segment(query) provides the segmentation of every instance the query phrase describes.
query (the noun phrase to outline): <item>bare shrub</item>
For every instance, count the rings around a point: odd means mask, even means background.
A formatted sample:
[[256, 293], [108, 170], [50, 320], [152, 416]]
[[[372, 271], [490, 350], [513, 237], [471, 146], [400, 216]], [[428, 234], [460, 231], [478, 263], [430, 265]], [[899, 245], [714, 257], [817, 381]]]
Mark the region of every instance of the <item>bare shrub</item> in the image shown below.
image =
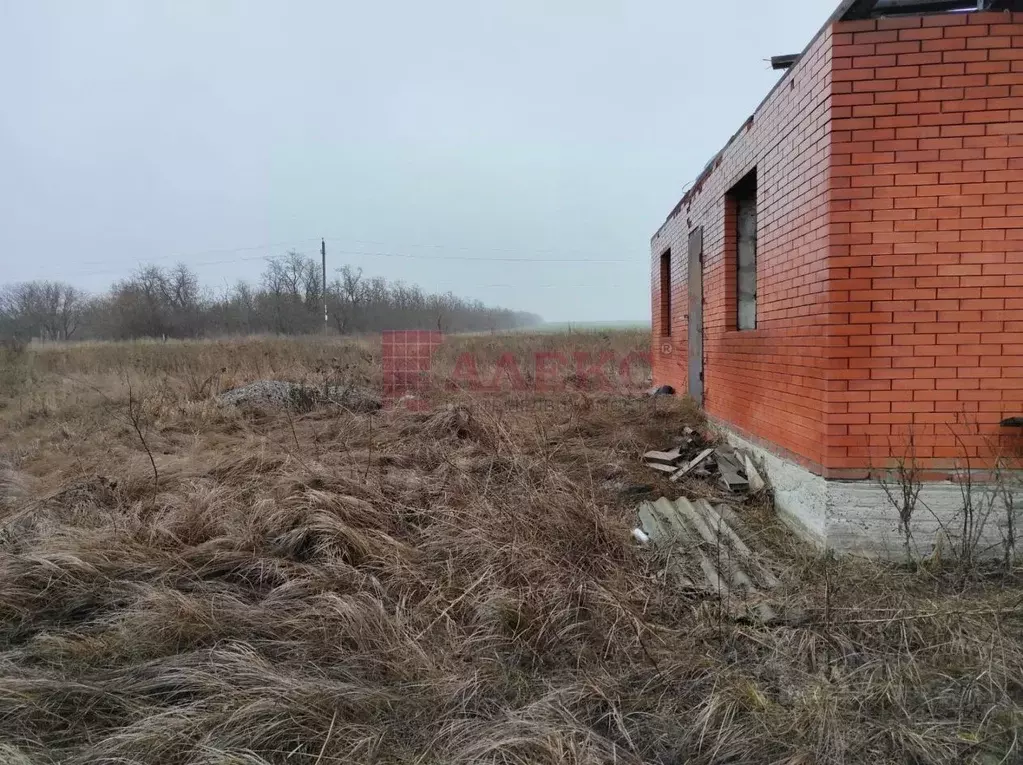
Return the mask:
[[899, 528], [903, 538], [903, 547], [906, 563], [911, 566], [914, 561], [912, 542], [912, 524], [922, 487], [921, 472], [916, 456], [915, 433], [911, 427], [906, 438], [904, 453], [895, 460], [895, 469], [882, 473], [879, 482], [888, 500], [898, 514]]

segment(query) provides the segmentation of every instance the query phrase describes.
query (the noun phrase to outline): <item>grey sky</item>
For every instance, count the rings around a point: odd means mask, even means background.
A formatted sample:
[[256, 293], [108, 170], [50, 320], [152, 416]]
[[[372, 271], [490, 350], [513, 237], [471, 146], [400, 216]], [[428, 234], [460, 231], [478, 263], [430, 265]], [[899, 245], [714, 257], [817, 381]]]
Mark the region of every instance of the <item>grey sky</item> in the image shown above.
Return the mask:
[[[143, 261], [190, 263], [211, 287], [259, 277], [262, 256], [294, 248], [314, 256], [320, 236], [328, 236], [329, 267], [352, 263], [373, 274], [541, 314], [550, 321], [649, 318], [648, 241], [684, 188], [750, 113], [778, 78], [764, 59], [801, 50], [835, 7], [837, 0], [694, 2], [690, 0], [437, 0], [433, 2], [320, 0], [88, 1], [0, 0], [0, 282], [57, 277], [99, 291]], [[440, 260], [435, 257], [625, 259], [611, 264]]]

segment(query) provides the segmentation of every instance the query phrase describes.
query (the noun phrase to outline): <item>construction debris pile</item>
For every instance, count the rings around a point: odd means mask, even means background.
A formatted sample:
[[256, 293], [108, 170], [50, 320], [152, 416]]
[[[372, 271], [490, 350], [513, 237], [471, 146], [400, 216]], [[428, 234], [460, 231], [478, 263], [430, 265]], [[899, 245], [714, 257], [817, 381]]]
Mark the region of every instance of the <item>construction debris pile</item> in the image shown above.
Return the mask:
[[652, 469], [669, 475], [671, 481], [676, 482], [685, 477], [709, 479], [717, 475], [726, 490], [735, 493], [756, 492], [764, 489], [765, 483], [749, 457], [737, 454], [726, 445], [708, 446], [704, 438], [687, 426], [682, 443], [668, 451], [648, 451], [643, 456], [645, 464]]
[[[662, 496], [658, 500], [642, 502], [637, 509], [639, 526], [633, 530], [634, 540], [662, 555], [664, 563], [661, 573], [668, 585], [715, 596], [729, 603], [728, 610], [764, 623], [779, 620], [778, 608], [770, 604], [766, 593], [778, 586], [778, 580], [771, 570], [766, 551], [755, 549], [735, 508], [724, 502], [715, 504], [703, 498], [692, 500], [682, 497], [672, 500]], [[699, 433], [687, 427], [681, 443], [667, 451], [649, 451], [642, 456], [649, 468], [668, 475], [672, 483], [686, 478], [719, 484], [726, 494], [757, 493], [765, 488], [765, 483], [749, 456], [737, 453], [726, 445], [710, 445]]]

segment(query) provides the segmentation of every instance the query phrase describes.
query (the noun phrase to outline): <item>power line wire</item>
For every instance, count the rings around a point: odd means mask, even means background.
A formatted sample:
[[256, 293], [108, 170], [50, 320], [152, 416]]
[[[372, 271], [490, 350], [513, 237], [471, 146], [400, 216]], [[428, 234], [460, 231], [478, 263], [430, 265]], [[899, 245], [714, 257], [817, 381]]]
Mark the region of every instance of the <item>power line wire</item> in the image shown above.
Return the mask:
[[[266, 250], [318, 241], [318, 238], [310, 238], [306, 239], [298, 239], [247, 246], [228, 248], [218, 248], [156, 256], [146, 258], [145, 262], [182, 259], [203, 255], [261, 250]], [[85, 261], [81, 265], [112, 265], [114, 261]]]
[[[436, 287], [443, 287], [456, 288], [460, 290], [488, 288], [531, 289], [591, 289], [606, 288], [608, 284], [546, 284], [526, 283], [522, 284], [500, 283], [484, 284], [459, 282], [459, 283], [448, 282], [433, 285]], [[230, 264], [243, 261], [270, 260], [274, 257], [257, 256], [241, 258], [204, 262], [192, 266]], [[69, 274], [69, 276], [76, 277], [121, 273], [121, 271], [98, 271], [100, 272], [78, 273]], [[389, 278], [388, 281], [393, 283], [405, 280], [399, 278]]]
[[[352, 256], [397, 258], [438, 261], [477, 262], [483, 263], [499, 262], [558, 263], [571, 263], [583, 265], [600, 264], [632, 264], [636, 261], [626, 259], [532, 258], [425, 255], [399, 252], [378, 252], [359, 250], [337, 250], [338, 254]], [[143, 265], [158, 260], [178, 259], [190, 268], [265, 260], [279, 259], [286, 256], [261, 254], [256, 256], [250, 256], [189, 263], [180, 255], [163, 256], [141, 260], [137, 265]], [[83, 277], [124, 274], [125, 268], [109, 268], [100, 270], [70, 272], [68, 276]], [[271, 248], [283, 245], [266, 245], [260, 246], [205, 251], [207, 252], [237, 252]]]
[[415, 259], [431, 260], [495, 262], [564, 263], [593, 264], [632, 263], [636, 261], [624, 259], [582, 259], [578, 258], [568, 259], [546, 258], [485, 257], [420, 255], [396, 252], [376, 252], [352, 250], [337, 250], [339, 254], [381, 257], [393, 257]]
[[[566, 250], [529, 248], [499, 248], [456, 246], [432, 243], [406, 243], [402, 248], [419, 248], [445, 250], [460, 252], [488, 252], [552, 254], [575, 254], [583, 256], [578, 258], [457, 256], [439, 256], [415, 254], [397, 251], [401, 248], [388, 248], [387, 243], [369, 240], [359, 240], [340, 237], [324, 237], [329, 242], [347, 242], [384, 247], [388, 251], [342, 250], [343, 254], [437, 260], [447, 260], [493, 262], [515, 262], [618, 263], [635, 263], [633, 259], [593, 257], [587, 251], [571, 249]], [[235, 247], [215, 248], [147, 257], [141, 261], [146, 263], [158, 261], [175, 260], [185, 261], [196, 256], [262, 250], [268, 250], [318, 242], [321, 238], [311, 237]], [[91, 266], [115, 266], [117, 261], [106, 260], [102, 261], [84, 261], [80, 265]], [[209, 265], [235, 261], [216, 260], [205, 263]], [[267, 256], [258, 256], [254, 258], [238, 258], [239, 261], [259, 259]]]
[[[512, 248], [465, 246], [458, 246], [429, 243], [404, 243], [400, 248], [425, 248], [469, 252], [497, 252], [516, 253], [529, 252], [537, 254], [574, 254], [583, 256], [582, 261], [588, 258], [593, 254], [585, 250], [568, 249], [520, 248]], [[340, 237], [326, 237], [327, 240], [353, 242], [360, 245], [371, 245], [390, 249], [392, 247], [387, 243], [378, 241], [351, 239]], [[632, 262], [626, 260], [612, 262]]]

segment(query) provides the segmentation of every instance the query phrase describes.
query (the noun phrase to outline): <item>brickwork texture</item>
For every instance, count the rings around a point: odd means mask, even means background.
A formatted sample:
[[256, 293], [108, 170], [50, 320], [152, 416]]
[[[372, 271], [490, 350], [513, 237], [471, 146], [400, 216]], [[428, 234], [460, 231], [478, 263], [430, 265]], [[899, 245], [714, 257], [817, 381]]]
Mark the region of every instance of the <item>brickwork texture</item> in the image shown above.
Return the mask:
[[[1023, 414], [1023, 14], [977, 12], [833, 23], [826, 28], [681, 200], [651, 242], [654, 381], [687, 391], [688, 237], [695, 228], [703, 227], [703, 330], [704, 406], [709, 416], [825, 477], [859, 478], [909, 454], [935, 472], [948, 471], [968, 458], [978, 467], [997, 449], [1013, 449], [1020, 436], [997, 425], [1002, 418]], [[736, 219], [728, 190], [755, 168], [757, 179], [757, 328], [736, 329]], [[670, 327], [664, 324], [662, 288], [671, 290]], [[662, 285], [662, 255], [670, 250], [670, 284]]]

